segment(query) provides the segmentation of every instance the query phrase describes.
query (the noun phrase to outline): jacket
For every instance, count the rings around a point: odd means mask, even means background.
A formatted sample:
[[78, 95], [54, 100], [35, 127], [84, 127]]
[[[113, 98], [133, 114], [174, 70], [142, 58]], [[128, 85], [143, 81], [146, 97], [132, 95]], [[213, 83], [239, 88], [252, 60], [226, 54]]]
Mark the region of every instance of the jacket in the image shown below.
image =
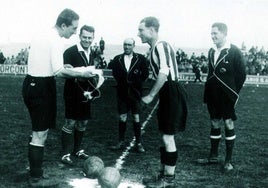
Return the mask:
[[212, 47], [209, 51], [208, 56], [208, 62], [209, 70], [205, 87], [204, 96], [204, 102], [206, 103], [209, 99], [207, 96], [207, 84], [216, 80], [222, 86], [223, 90], [227, 93], [229, 97], [233, 102], [234, 102], [235, 106], [239, 98], [239, 93], [245, 81], [246, 77], [245, 65], [243, 56], [242, 56], [241, 52], [236, 46], [231, 44], [230, 48], [226, 48], [222, 50], [215, 64], [214, 63], [214, 55], [215, 51]]
[[130, 67], [128, 71], [126, 70], [124, 60], [124, 54], [122, 54], [115, 56], [113, 60], [109, 63], [108, 68], [112, 69], [112, 72], [113, 76], [117, 82], [117, 96], [121, 98], [122, 100], [127, 99], [128, 95], [131, 94], [137, 99], [141, 99], [142, 93], [142, 84], [147, 78], [149, 74], [148, 67], [147, 59], [142, 55], [137, 53], [133, 53], [133, 57], [131, 61]]

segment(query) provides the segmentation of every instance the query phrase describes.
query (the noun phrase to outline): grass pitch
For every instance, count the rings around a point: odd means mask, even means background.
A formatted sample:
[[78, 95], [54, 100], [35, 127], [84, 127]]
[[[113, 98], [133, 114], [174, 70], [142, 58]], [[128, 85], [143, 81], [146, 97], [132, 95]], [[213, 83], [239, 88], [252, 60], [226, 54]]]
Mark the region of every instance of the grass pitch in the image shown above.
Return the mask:
[[[202, 166], [196, 164], [195, 159], [208, 156], [210, 143], [209, 138], [210, 127], [209, 118], [206, 107], [202, 102], [204, 84], [198, 84], [190, 83], [185, 85], [188, 95], [188, 107], [189, 113], [186, 131], [178, 134], [176, 138], [179, 155], [176, 171], [176, 179], [179, 187], [188, 188], [200, 187], [215, 188], [227, 187], [234, 188], [268, 187], [267, 171], [268, 167], [268, 141], [267, 137], [268, 127], [268, 91], [267, 87], [245, 86], [241, 91], [241, 95], [236, 110], [238, 119], [235, 123], [237, 137], [233, 155], [233, 162], [236, 170], [230, 174], [221, 174], [220, 165]], [[31, 130], [29, 114], [23, 102], [21, 91], [24, 77], [17, 76], [1, 76], [0, 91], [0, 145], [0, 187], [27, 187], [27, 173], [28, 161], [27, 154], [28, 148], [27, 144]], [[83, 142], [84, 149], [90, 154], [102, 158], [106, 166], [113, 166], [122, 153], [109, 150], [109, 146], [117, 142], [117, 117], [115, 85], [114, 80], [106, 80], [101, 89], [102, 97], [92, 102], [92, 119], [89, 123]], [[61, 141], [60, 143], [61, 128], [64, 123], [63, 79], [57, 79], [58, 93], [58, 105], [57, 126], [55, 130], [50, 130], [45, 149], [44, 168], [45, 173], [53, 176], [59, 179], [61, 188], [72, 187], [69, 182], [73, 179], [82, 177], [82, 160], [75, 160], [75, 166], [70, 168], [60, 163]], [[146, 153], [140, 154], [131, 151], [127, 156], [120, 172], [124, 180], [141, 183], [142, 177], [157, 173], [159, 162], [158, 147], [160, 143], [160, 136], [157, 130], [157, 122], [155, 112], [144, 129], [143, 140]], [[140, 121], [144, 122], [154, 106], [155, 102], [143, 111]], [[131, 141], [133, 137], [131, 118], [129, 118], [127, 133], [127, 140]], [[219, 152], [223, 162], [225, 151], [224, 139], [222, 139]], [[145, 93], [149, 90], [145, 87]], [[152, 84], [147, 82], [146, 86]]]

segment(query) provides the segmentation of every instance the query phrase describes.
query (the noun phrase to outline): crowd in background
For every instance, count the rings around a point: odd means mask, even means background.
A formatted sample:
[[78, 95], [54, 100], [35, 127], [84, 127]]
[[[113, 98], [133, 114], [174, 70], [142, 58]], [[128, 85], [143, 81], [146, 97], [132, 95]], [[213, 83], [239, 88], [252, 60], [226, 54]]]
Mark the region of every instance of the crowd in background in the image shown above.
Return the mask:
[[268, 51], [264, 51], [266, 50], [262, 47], [260, 50], [258, 47], [253, 47], [246, 51], [246, 47], [244, 46], [242, 46], [242, 51], [245, 58], [247, 75], [248, 74], [251, 75], [258, 75], [256, 74], [263, 75], [268, 75]]
[[0, 64], [10, 64], [23, 65], [27, 65], [29, 52], [30, 47], [28, 48], [21, 49], [17, 55], [13, 55], [10, 57], [5, 57], [2, 51], [0, 49]]
[[[243, 44], [241, 50], [245, 60], [246, 66], [246, 70], [247, 74], [252, 75], [268, 75], [268, 51], [266, 51], [263, 47], [260, 49], [257, 47], [252, 47], [247, 51], [245, 46]], [[182, 72], [194, 72], [199, 69], [202, 73], [207, 73], [208, 69], [208, 64], [207, 56], [205, 56], [202, 52], [200, 56], [196, 56], [194, 52], [190, 57], [183, 51], [184, 50], [178, 49], [176, 54], [178, 65], [179, 71]]]
[[[263, 47], [259, 49], [258, 46], [254, 47], [253, 45], [248, 51], [243, 43], [241, 49], [241, 50], [245, 59], [246, 64], [246, 68], [247, 74], [252, 75], [268, 75], [268, 52]], [[201, 53], [200, 57], [193, 53], [189, 56], [181, 49], [178, 49], [176, 53], [176, 57], [177, 59], [179, 72], [187, 72], [192, 73], [198, 71], [202, 73], [207, 73], [208, 69], [208, 65], [207, 54]], [[21, 49], [19, 53], [10, 57], [5, 57], [3, 53], [2, 53], [0, 48], [0, 64], [8, 64], [27, 65], [28, 55], [30, 47], [29, 48]], [[96, 43], [92, 48], [92, 53], [95, 53], [96, 65], [97, 68], [106, 68], [107, 64], [104, 59], [104, 58], [98, 47]]]
[[[245, 60], [246, 66], [246, 70], [247, 74], [252, 75], [268, 75], [268, 51], [266, 51], [263, 47], [260, 49], [257, 47], [252, 47], [247, 51], [245, 46], [243, 44], [241, 50]], [[190, 57], [183, 51], [184, 50], [178, 49], [176, 54], [178, 65], [179, 71], [182, 72], [194, 72], [199, 69], [202, 73], [207, 73], [208, 69], [208, 64], [207, 56], [205, 56], [202, 52], [200, 56], [196, 56], [194, 52]]]

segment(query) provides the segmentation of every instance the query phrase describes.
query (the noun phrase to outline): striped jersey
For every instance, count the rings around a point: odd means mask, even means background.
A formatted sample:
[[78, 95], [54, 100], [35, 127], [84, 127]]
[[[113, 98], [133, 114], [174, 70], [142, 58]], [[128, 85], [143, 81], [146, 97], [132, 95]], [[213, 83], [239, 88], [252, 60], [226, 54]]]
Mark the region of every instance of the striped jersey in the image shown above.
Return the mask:
[[179, 74], [178, 70], [178, 66], [176, 60], [176, 56], [175, 51], [171, 46], [170, 44], [165, 41], [157, 41], [156, 45], [153, 47], [151, 51], [150, 64], [154, 79], [155, 78], [157, 78], [158, 74], [161, 73], [162, 73], [168, 76], [170, 71], [171, 77], [171, 79], [174, 81], [178, 79], [178, 74]]

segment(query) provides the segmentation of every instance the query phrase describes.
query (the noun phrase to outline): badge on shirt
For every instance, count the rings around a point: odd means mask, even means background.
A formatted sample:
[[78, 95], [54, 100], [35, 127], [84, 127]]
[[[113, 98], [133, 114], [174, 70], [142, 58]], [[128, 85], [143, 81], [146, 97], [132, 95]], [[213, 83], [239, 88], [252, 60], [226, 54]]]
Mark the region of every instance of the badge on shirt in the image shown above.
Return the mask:
[[222, 67], [221, 69], [220, 67], [220, 72], [223, 73], [227, 72], [226, 71], [226, 69]]

